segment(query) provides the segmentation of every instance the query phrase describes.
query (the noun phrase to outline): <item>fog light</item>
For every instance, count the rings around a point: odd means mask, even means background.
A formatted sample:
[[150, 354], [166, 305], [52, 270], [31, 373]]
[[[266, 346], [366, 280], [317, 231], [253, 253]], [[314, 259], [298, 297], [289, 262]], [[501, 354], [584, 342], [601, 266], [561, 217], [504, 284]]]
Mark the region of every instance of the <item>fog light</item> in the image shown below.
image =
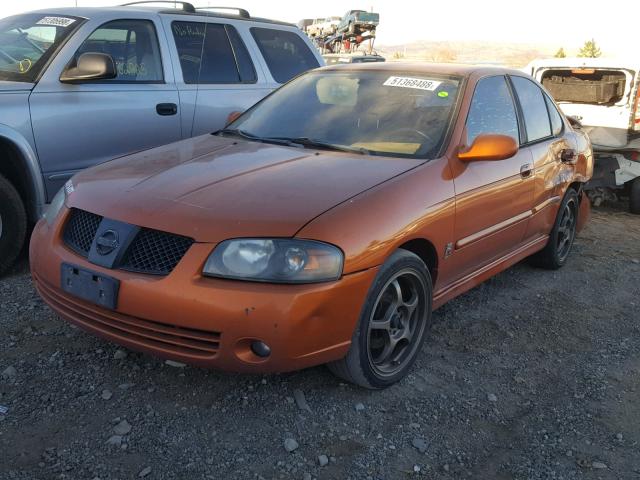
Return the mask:
[[251, 351], [259, 357], [264, 358], [268, 357], [271, 353], [270, 347], [263, 342], [259, 341], [253, 341], [251, 344]]

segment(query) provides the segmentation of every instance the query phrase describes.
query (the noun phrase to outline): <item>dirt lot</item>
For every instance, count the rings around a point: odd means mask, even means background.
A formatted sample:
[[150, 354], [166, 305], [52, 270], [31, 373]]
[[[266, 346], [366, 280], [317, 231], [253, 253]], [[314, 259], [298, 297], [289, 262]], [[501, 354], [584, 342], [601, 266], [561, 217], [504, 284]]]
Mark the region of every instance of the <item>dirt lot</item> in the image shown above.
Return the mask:
[[0, 404], [10, 409], [0, 417], [0, 478], [5, 479], [221, 479], [282, 478], [389, 479], [406, 478], [569, 479], [640, 479], [640, 217], [632, 217], [619, 206], [596, 210], [591, 223], [578, 240], [569, 263], [563, 270], [551, 273], [520, 264], [437, 311], [435, 327], [410, 378], [383, 392], [369, 392], [339, 382], [323, 367], [296, 373], [263, 377], [237, 376], [187, 367], [178, 369], [146, 355], [122, 351], [59, 320], [38, 298], [31, 285], [25, 261], [0, 282]]

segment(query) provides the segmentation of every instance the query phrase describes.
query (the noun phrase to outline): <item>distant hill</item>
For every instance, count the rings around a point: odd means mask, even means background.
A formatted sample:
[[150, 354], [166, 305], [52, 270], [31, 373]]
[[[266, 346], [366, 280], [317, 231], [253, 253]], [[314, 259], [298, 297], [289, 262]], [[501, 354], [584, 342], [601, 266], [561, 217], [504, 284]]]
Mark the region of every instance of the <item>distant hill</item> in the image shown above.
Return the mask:
[[375, 45], [375, 50], [389, 60], [399, 60], [468, 63], [494, 64], [515, 67], [522, 67], [537, 58], [552, 57], [560, 46], [551, 46], [516, 43], [461, 41], [450, 42], [442, 41], [421, 41], [400, 45]]

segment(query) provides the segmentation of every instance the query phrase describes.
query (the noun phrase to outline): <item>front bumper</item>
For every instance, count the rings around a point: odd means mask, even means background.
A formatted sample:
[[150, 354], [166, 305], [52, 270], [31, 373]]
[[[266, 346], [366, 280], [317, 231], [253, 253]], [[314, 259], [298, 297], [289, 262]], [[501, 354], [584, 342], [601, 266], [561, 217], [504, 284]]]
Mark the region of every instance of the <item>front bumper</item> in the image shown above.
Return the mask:
[[[45, 221], [40, 221], [34, 230], [30, 246], [30, 262], [35, 286], [46, 303], [64, 319], [92, 333], [124, 346], [188, 364], [239, 372], [278, 372], [296, 370], [342, 358], [347, 353], [360, 312], [377, 270], [372, 269], [348, 275], [335, 282], [305, 285], [278, 285], [226, 280], [203, 277], [200, 272], [214, 244], [194, 243], [170, 275], [159, 277], [103, 268], [90, 263], [67, 248], [61, 241], [63, 228], [68, 211], [64, 210], [51, 228]], [[121, 280], [117, 308], [112, 311], [71, 296], [60, 288], [61, 265], [64, 261]], [[271, 348], [271, 355], [266, 358], [257, 357], [249, 346], [256, 340], [264, 342]]]

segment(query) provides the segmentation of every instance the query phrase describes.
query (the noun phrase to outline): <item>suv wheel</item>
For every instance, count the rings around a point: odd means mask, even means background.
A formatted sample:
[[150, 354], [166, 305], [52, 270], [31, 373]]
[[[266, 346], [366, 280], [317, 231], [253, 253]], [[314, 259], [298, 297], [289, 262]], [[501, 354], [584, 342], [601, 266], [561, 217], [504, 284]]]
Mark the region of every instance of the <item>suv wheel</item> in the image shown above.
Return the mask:
[[532, 263], [536, 266], [552, 270], [559, 269], [565, 264], [570, 252], [575, 239], [579, 208], [579, 199], [575, 190], [569, 188], [561, 204], [552, 230], [549, 236], [548, 242], [545, 248], [531, 257]]
[[630, 212], [634, 214], [640, 214], [640, 177], [636, 177], [631, 183], [630, 194], [630, 205], [629, 203]]
[[20, 196], [14, 187], [7, 179], [0, 175], [0, 274], [4, 273], [13, 263], [22, 249], [25, 240], [27, 228], [27, 218], [24, 204]]
[[373, 389], [385, 388], [400, 380], [407, 375], [423, 345], [432, 315], [432, 284], [429, 272], [423, 261], [416, 255], [405, 250], [398, 250], [382, 266], [371, 287], [354, 334], [349, 352], [346, 357], [328, 365], [329, 369], [339, 377], [363, 387]]

